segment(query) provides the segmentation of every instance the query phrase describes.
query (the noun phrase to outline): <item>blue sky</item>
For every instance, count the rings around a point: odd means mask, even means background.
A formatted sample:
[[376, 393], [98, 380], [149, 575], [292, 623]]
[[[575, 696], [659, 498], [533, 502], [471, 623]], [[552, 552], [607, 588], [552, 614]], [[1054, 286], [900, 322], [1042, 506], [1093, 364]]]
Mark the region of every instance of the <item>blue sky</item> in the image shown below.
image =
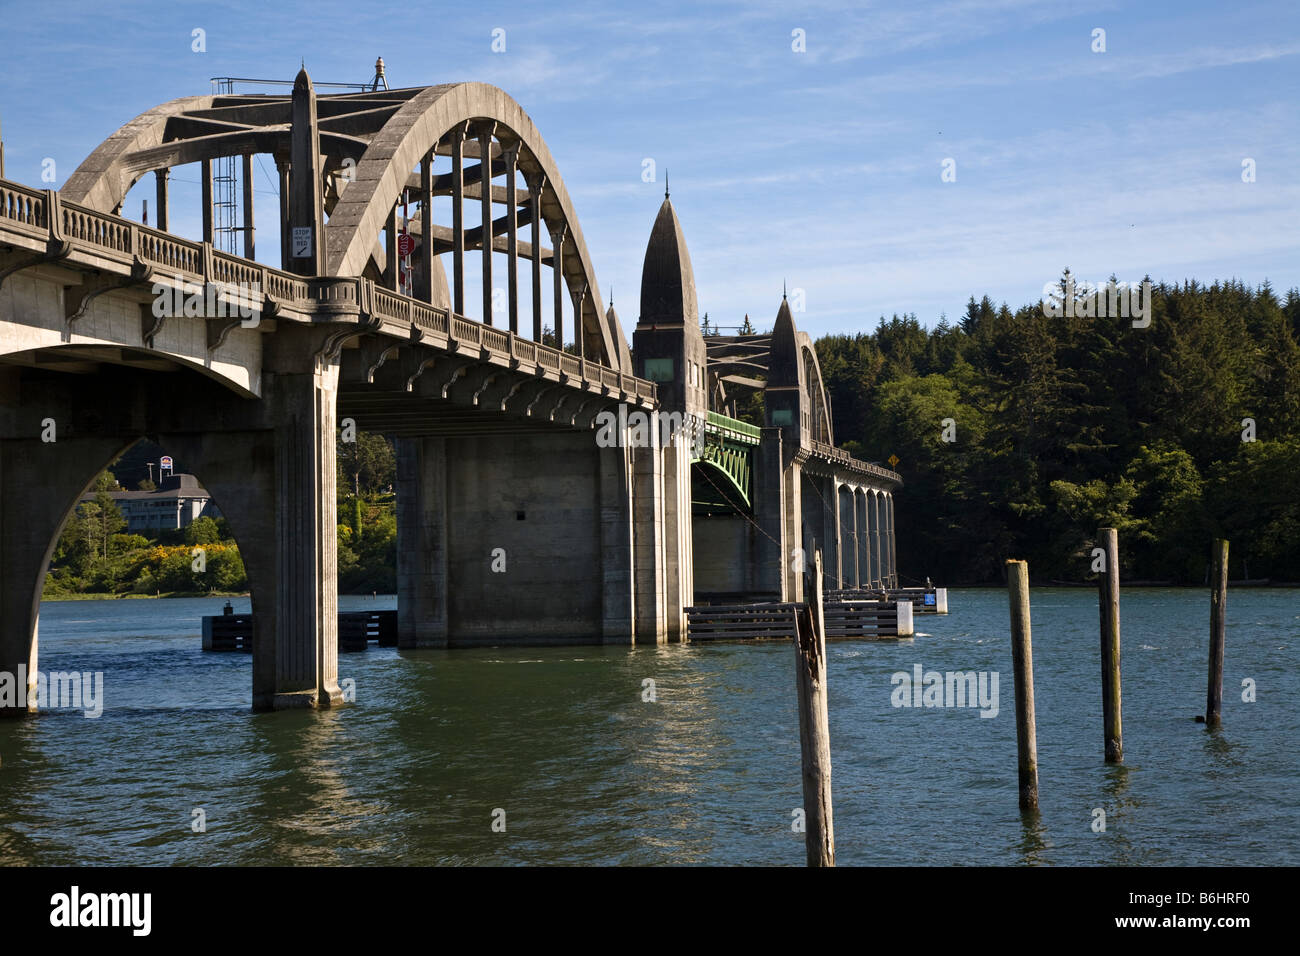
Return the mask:
[[[210, 76], [293, 77], [302, 58], [317, 81], [365, 82], [381, 54], [394, 87], [476, 79], [503, 87], [530, 113], [560, 166], [605, 295], [611, 290], [628, 333], [636, 319], [643, 249], [662, 196], [665, 167], [694, 262], [701, 310], [726, 327], [748, 313], [764, 328], [776, 314], [783, 280], [805, 292], [806, 309], [795, 321], [813, 334], [872, 329], [881, 314], [915, 312], [924, 324], [960, 316], [969, 295], [1024, 305], [1066, 266], [1083, 279], [1270, 280], [1279, 291], [1300, 283], [1300, 6], [1292, 3], [1102, 2], [991, 0], [857, 4], [809, 3], [504, 4], [176, 3], [69, 3], [0, 1], [5, 38], [0, 103], [8, 178], [40, 186], [42, 159], [56, 159], [57, 185], [116, 127], [165, 99], [210, 92]], [[197, 171], [178, 170], [173, 195], [175, 229], [198, 234]], [[275, 208], [272, 179], [258, 172], [258, 206]], [[132, 217], [153, 186], [147, 179], [126, 204]], [[206, 53], [190, 52], [194, 28], [206, 30]], [[264, 259], [277, 247], [269, 230], [258, 229]], [[492, 53], [492, 30], [506, 30], [506, 52]], [[1256, 163], [1256, 182], [1241, 182], [1245, 158]], [[941, 182], [942, 163], [955, 160], [956, 181]], [[645, 158], [656, 163], [656, 182], [641, 181]], [[1093, 52], [1095, 28], [1105, 29], [1106, 52]], [[806, 52], [791, 49], [796, 28], [806, 35]]]

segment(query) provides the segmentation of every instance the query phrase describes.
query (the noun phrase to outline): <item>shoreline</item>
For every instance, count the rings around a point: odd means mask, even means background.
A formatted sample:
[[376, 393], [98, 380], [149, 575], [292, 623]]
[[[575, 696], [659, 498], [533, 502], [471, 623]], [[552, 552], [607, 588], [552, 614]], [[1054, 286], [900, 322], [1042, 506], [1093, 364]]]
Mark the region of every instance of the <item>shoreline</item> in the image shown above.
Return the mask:
[[[195, 598], [251, 598], [250, 591], [238, 592], [171, 592], [153, 595], [132, 593], [123, 594], [107, 593], [84, 593], [41, 597], [41, 603], [73, 602], [84, 601], [157, 600]], [[1138, 581], [1130, 583], [1121, 582], [1121, 590], [1154, 589], [1181, 590], [1206, 590], [1206, 585], [1184, 585], [1161, 582]], [[1263, 582], [1251, 581], [1235, 582], [1229, 581], [1228, 588], [1237, 590], [1299, 589], [1300, 582]], [[1096, 588], [1096, 582], [1084, 582], [1074, 583], [1055, 581], [1044, 584], [1031, 582], [1029, 587], [1036, 589], [1061, 588], [1065, 589]], [[1006, 584], [990, 583], [986, 584], [956, 585], [947, 587], [948, 591], [967, 590], [1005, 589]], [[368, 597], [364, 592], [355, 593], [339, 592], [338, 597]], [[371, 598], [394, 597], [391, 593], [381, 595], [372, 592]]]

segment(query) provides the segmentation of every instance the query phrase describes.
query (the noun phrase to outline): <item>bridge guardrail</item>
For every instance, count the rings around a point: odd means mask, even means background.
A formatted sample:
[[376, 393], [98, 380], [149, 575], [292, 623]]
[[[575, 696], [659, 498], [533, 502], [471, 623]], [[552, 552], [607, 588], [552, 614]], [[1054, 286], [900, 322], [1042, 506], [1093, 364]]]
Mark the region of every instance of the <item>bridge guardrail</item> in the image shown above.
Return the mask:
[[46, 194], [42, 191], [0, 180], [0, 219], [25, 227], [34, 235], [46, 231], [48, 227]]
[[[305, 277], [259, 264], [235, 255], [211, 249], [210, 244], [190, 240], [113, 215], [59, 200], [56, 193], [0, 179], [0, 223], [36, 238], [60, 239], [129, 264], [135, 256], [163, 273], [200, 286], [206, 282], [261, 288], [262, 294], [277, 302], [301, 304], [311, 302], [360, 305], [360, 279], [317, 277], [315, 284]], [[409, 297], [376, 287], [374, 310], [379, 316], [425, 328], [497, 353], [627, 392], [652, 402], [657, 396], [655, 384], [525, 339]], [[51, 224], [51, 205], [57, 208], [56, 223]]]
[[901, 475], [883, 467], [856, 459], [843, 450], [816, 440], [810, 440], [811, 452], [821, 457], [844, 464], [857, 470], [883, 478], [901, 485], [903, 484]]

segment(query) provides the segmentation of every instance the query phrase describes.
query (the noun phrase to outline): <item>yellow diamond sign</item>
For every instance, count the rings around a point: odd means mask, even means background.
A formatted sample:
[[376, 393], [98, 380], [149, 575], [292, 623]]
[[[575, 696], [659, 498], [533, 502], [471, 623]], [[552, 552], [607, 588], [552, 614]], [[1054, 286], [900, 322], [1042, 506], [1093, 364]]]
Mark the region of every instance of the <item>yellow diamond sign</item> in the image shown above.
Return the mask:
[[887, 459], [891, 466], [891, 468], [895, 468], [900, 460], [896, 455], [891, 454], [891, 456]]

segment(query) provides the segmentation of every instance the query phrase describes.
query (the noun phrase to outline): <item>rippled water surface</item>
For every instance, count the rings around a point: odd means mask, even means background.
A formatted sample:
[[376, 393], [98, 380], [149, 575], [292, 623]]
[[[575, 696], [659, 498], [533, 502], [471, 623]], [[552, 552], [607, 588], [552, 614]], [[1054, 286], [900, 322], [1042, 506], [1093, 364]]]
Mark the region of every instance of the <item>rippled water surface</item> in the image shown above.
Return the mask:
[[[379, 648], [341, 656], [340, 675], [356, 680], [357, 704], [331, 711], [252, 714], [250, 655], [202, 653], [198, 617], [220, 612], [220, 599], [46, 603], [40, 621], [41, 670], [103, 671], [105, 708], [98, 720], [74, 711], [48, 711], [34, 719], [0, 722], [0, 864], [666, 864], [803, 864], [802, 835], [791, 832], [791, 811], [801, 803], [792, 647], [784, 643], [621, 648], [511, 648], [410, 652]], [[1236, 590], [1229, 595], [1223, 730], [1211, 734], [1191, 719], [1204, 711], [1209, 605], [1205, 591], [1133, 590], [1122, 593], [1125, 766], [1103, 765], [1095, 591], [1037, 589], [1032, 593], [1042, 814], [1023, 820], [1017, 809], [1015, 732], [1006, 593], [999, 590], [953, 590], [948, 617], [920, 616], [913, 642], [831, 644], [829, 674], [836, 842], [840, 864], [1300, 864], [1300, 675], [1300, 590]], [[974, 709], [894, 708], [891, 673], [923, 669], [1000, 672], [1000, 712], [988, 720]], [[394, 606], [381, 600], [343, 599], [344, 609]], [[206, 813], [207, 832], [191, 832], [193, 809]], [[1107, 832], [1093, 833], [1094, 807], [1106, 811]], [[1254, 680], [1258, 701], [1242, 702], [1242, 680]], [[657, 701], [642, 701], [645, 678], [654, 679]], [[496, 809], [505, 810], [506, 832], [491, 830]]]

